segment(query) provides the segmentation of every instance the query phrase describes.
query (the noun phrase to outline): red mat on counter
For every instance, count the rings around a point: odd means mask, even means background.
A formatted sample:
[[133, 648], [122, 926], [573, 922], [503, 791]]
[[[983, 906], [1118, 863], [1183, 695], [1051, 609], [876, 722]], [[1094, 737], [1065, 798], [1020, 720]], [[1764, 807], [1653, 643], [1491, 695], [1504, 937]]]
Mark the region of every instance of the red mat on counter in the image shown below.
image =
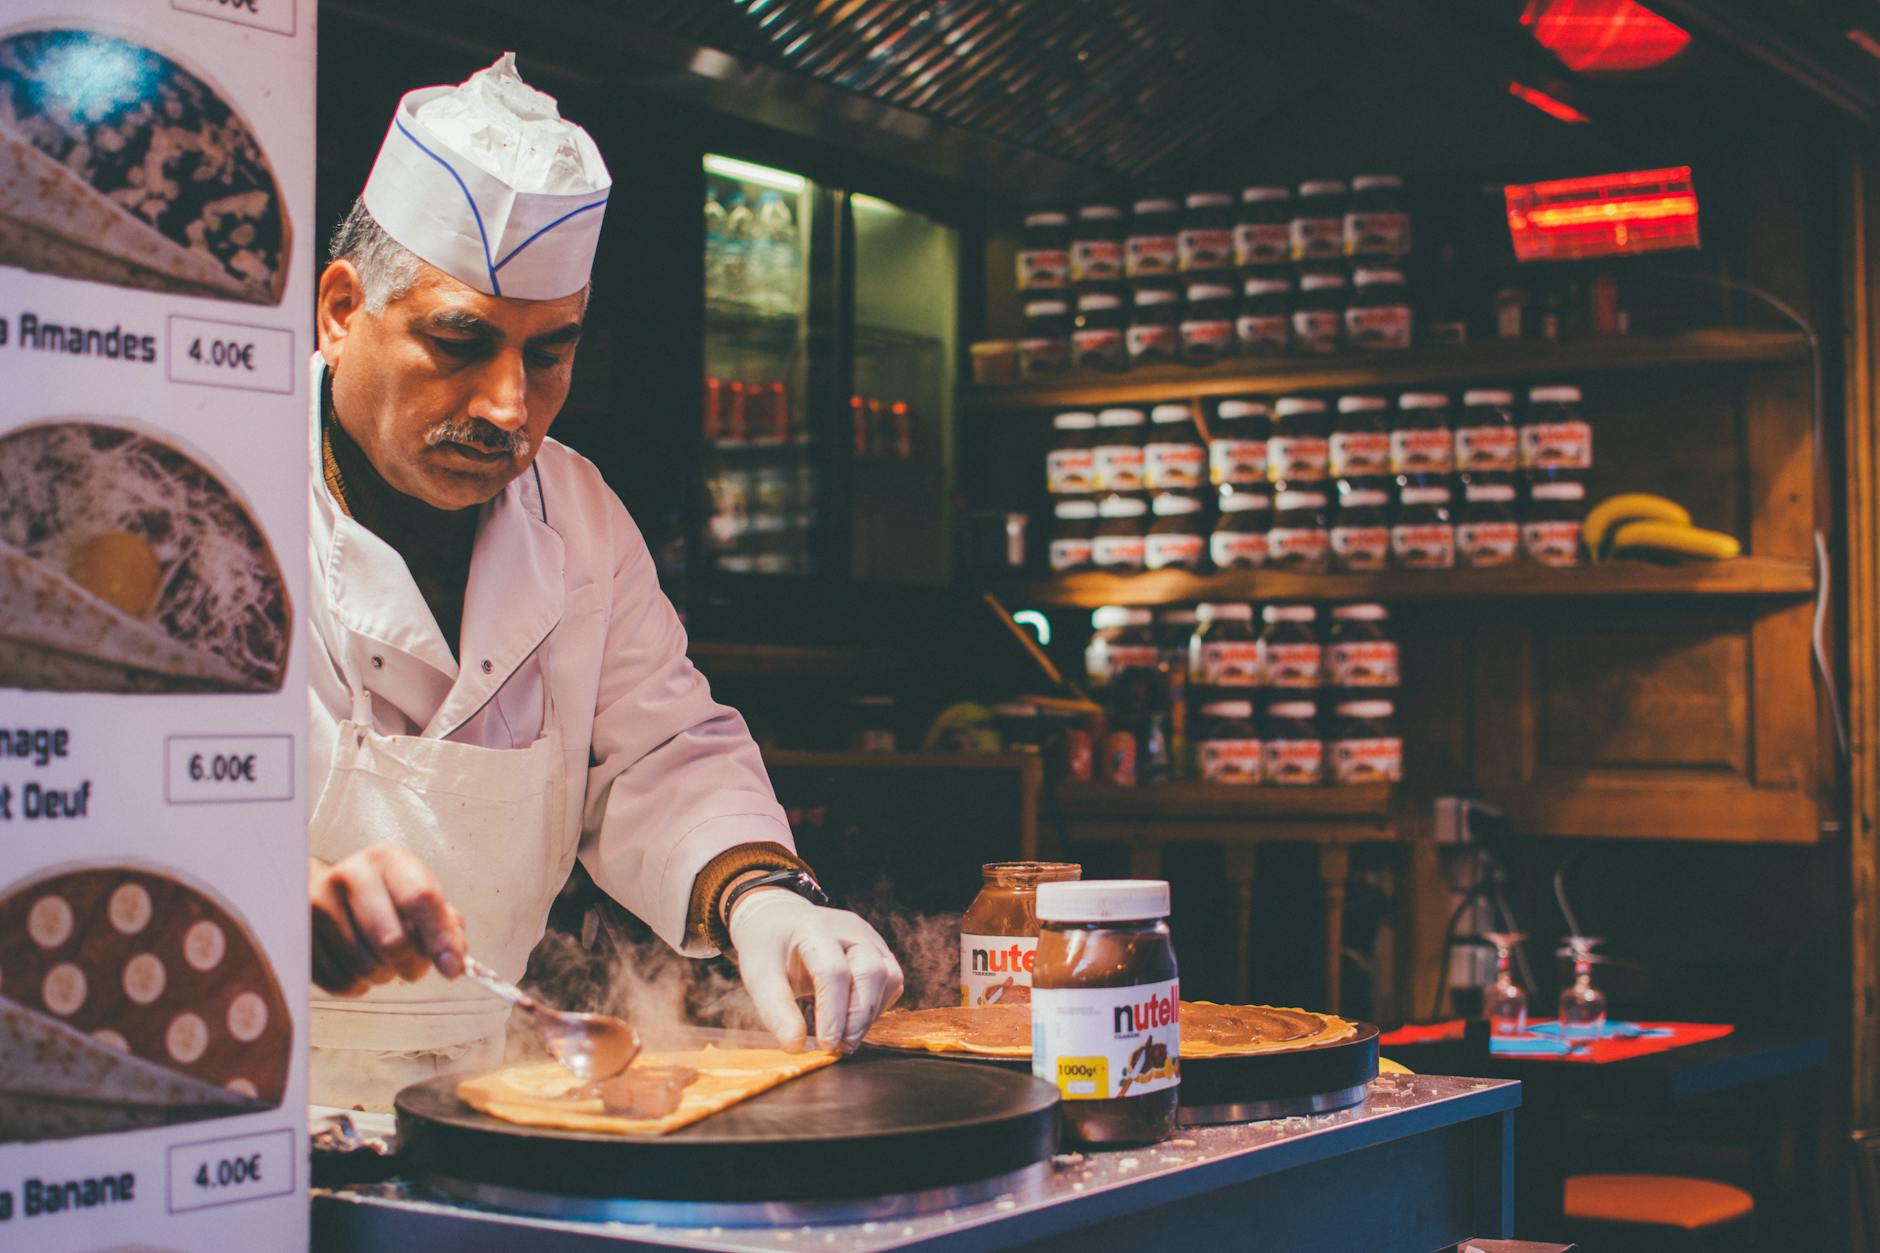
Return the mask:
[[[1530, 1054], [1519, 1057], [1523, 1061], [1586, 1063], [1598, 1064], [1619, 1061], [1722, 1038], [1735, 1031], [1731, 1024], [1659, 1022], [1638, 1022], [1638, 1027], [1670, 1031], [1670, 1035], [1641, 1038], [1596, 1040], [1570, 1054], [1560, 1055]], [[1381, 1035], [1379, 1042], [1382, 1048], [1438, 1043], [1460, 1043], [1464, 1038], [1465, 1022], [1458, 1019], [1440, 1023], [1408, 1025]]]

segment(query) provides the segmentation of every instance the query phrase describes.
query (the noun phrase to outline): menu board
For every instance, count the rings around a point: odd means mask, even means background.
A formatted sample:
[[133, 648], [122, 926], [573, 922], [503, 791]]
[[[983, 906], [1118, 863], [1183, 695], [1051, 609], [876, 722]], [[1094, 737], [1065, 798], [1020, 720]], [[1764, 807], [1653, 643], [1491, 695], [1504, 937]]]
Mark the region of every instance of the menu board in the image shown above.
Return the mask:
[[307, 1011], [305, 579], [313, 223], [315, 0], [9, 0], [0, 11], [0, 1249], [304, 1250], [307, 1240], [305, 1091]]

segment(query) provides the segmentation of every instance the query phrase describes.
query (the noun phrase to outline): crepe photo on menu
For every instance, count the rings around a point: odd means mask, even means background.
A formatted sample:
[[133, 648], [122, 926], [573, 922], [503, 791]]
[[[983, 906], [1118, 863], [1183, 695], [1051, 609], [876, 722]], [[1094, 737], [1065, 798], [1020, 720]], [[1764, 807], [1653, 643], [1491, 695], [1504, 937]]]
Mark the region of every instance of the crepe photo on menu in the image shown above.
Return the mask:
[[259, 943], [229, 908], [169, 871], [126, 865], [58, 869], [5, 889], [0, 897], [0, 1142], [67, 1138], [245, 1113], [281, 1104], [293, 1054], [293, 1025], [278, 979]]
[[203, 462], [168, 440], [104, 420], [72, 419], [28, 425], [0, 437], [0, 686], [39, 690], [139, 693], [270, 692], [281, 690], [287, 668], [291, 617], [288, 588], [275, 554], [247, 505]]
[[291, 259], [291, 232], [280, 189], [267, 156], [236, 106], [205, 78], [163, 53], [114, 33], [62, 23], [0, 30], [0, 263], [94, 282], [271, 305], [281, 302]]

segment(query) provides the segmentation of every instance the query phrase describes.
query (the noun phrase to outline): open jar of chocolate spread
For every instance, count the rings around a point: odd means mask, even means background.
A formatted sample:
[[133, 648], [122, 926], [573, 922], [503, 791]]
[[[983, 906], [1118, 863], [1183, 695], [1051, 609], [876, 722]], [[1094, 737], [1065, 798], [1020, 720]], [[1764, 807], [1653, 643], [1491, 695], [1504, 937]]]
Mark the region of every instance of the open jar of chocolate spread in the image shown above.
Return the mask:
[[1036, 907], [1041, 926], [1033, 976], [1033, 1074], [1059, 1090], [1065, 1139], [1078, 1144], [1112, 1146], [1156, 1143], [1173, 1133], [1179, 1102], [1179, 971], [1168, 925], [1169, 884], [1151, 879], [1040, 883]]
[[960, 920], [960, 1005], [969, 1007], [1029, 1001], [1040, 924], [1036, 910], [1036, 889], [1042, 883], [1080, 880], [1082, 867], [1073, 863], [1027, 861], [989, 863], [982, 866], [982, 888]]

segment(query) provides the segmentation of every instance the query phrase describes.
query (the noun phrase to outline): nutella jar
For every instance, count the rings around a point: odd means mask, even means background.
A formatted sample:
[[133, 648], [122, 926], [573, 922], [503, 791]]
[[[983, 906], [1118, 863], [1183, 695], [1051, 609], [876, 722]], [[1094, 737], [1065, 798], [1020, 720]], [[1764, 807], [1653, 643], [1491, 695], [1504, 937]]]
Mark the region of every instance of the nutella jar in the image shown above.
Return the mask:
[[1267, 537], [1267, 564], [1271, 567], [1305, 573], [1324, 573], [1328, 563], [1330, 538], [1327, 511], [1327, 497], [1324, 491], [1282, 490], [1275, 495], [1274, 515]]
[[1046, 457], [1047, 491], [1054, 495], [1082, 495], [1095, 491], [1098, 485], [1096, 461], [1097, 415], [1086, 412], [1064, 412], [1053, 417], [1053, 445]]
[[1327, 406], [1324, 400], [1306, 397], [1283, 397], [1274, 404], [1267, 450], [1269, 479], [1284, 486], [1322, 483], [1329, 475], [1329, 448]]
[[1404, 569], [1447, 569], [1455, 567], [1456, 534], [1450, 512], [1451, 492], [1450, 487], [1414, 481], [1401, 490], [1399, 512], [1391, 531], [1392, 555], [1397, 566]]
[[1260, 639], [1261, 672], [1266, 687], [1299, 690], [1316, 690], [1322, 685], [1324, 650], [1317, 631], [1318, 609], [1307, 605], [1270, 605], [1263, 610], [1264, 627]]
[[1582, 395], [1580, 388], [1568, 386], [1548, 386], [1530, 389], [1527, 408], [1519, 421], [1520, 466], [1527, 471], [1562, 471], [1585, 472], [1593, 466], [1592, 433], [1580, 410]]
[[1330, 551], [1332, 568], [1343, 571], [1362, 572], [1385, 570], [1390, 565], [1391, 539], [1388, 480], [1373, 478], [1341, 480], [1339, 508], [1331, 528]]
[[1368, 174], [1353, 177], [1343, 220], [1343, 244], [1346, 255], [1353, 257], [1405, 257], [1411, 252], [1411, 220], [1406, 207], [1402, 179], [1396, 175]]
[[1412, 310], [1402, 272], [1394, 269], [1360, 267], [1353, 274], [1352, 288], [1345, 315], [1345, 327], [1348, 341], [1355, 350], [1401, 350], [1410, 348], [1412, 340]]
[[1190, 273], [1228, 269], [1234, 265], [1234, 234], [1235, 218], [1232, 195], [1225, 191], [1196, 191], [1184, 198], [1184, 212], [1178, 236], [1178, 257], [1181, 270]]
[[1387, 631], [1388, 610], [1381, 604], [1353, 604], [1335, 607], [1327, 657], [1327, 680], [1336, 689], [1393, 689], [1401, 685], [1400, 647]]
[[1144, 448], [1143, 484], [1150, 490], [1190, 490], [1200, 488], [1206, 479], [1207, 451], [1195, 426], [1191, 407], [1185, 403], [1166, 403], [1152, 407], [1147, 438]]
[[1343, 702], [1336, 707], [1337, 722], [1331, 743], [1331, 782], [1341, 785], [1401, 781], [1403, 745], [1394, 720], [1394, 704], [1386, 699]]
[[1334, 353], [1342, 347], [1347, 296], [1347, 286], [1344, 278], [1336, 274], [1306, 274], [1301, 277], [1292, 317], [1293, 341], [1296, 351], [1307, 353]]
[[1132, 364], [1172, 361], [1178, 359], [1180, 342], [1178, 330], [1181, 313], [1181, 292], [1170, 280], [1147, 280], [1137, 285], [1132, 295], [1132, 307], [1125, 335], [1126, 348]]
[[1392, 436], [1388, 402], [1384, 397], [1353, 395], [1340, 397], [1329, 443], [1329, 469], [1332, 477], [1342, 479], [1385, 476], [1391, 473]]
[[1053, 508], [1054, 520], [1048, 551], [1049, 570], [1054, 575], [1079, 573], [1094, 569], [1094, 538], [1097, 515], [1097, 502], [1088, 498], [1071, 498], [1058, 501]]
[[1231, 489], [1223, 494], [1220, 501], [1220, 514], [1209, 540], [1209, 555], [1214, 568], [1221, 571], [1260, 568], [1267, 562], [1272, 511], [1272, 500], [1267, 487], [1260, 485]]
[[1454, 457], [1456, 469], [1466, 476], [1513, 474], [1519, 467], [1519, 446], [1513, 392], [1496, 389], [1474, 389], [1463, 393], [1463, 409], [1454, 430]]
[[1284, 263], [1290, 259], [1292, 191], [1286, 186], [1247, 186], [1241, 190], [1239, 211], [1234, 231], [1234, 264], [1243, 268]]
[[1020, 247], [1016, 258], [1018, 291], [1026, 292], [1064, 288], [1069, 281], [1068, 214], [1055, 210], [1040, 210], [1024, 216]]
[[1152, 502], [1153, 521], [1148, 528], [1144, 549], [1144, 567], [1149, 570], [1172, 568], [1195, 570], [1201, 568], [1207, 543], [1201, 514], [1202, 502], [1198, 496], [1187, 493], [1164, 492], [1155, 496]]
[[1154, 196], [1136, 200], [1132, 207], [1132, 217], [1125, 236], [1125, 267], [1128, 278], [1173, 274], [1177, 271], [1180, 208], [1173, 197]]
[[1078, 881], [1082, 867], [1074, 863], [1014, 861], [989, 863], [982, 866], [982, 888], [960, 919], [960, 1005], [970, 1007], [1029, 1002], [1040, 924], [1036, 909], [1036, 890], [1041, 883]]
[[1290, 252], [1293, 261], [1332, 260], [1342, 257], [1347, 187], [1342, 180], [1317, 180], [1300, 183], [1290, 226]]
[[1225, 399], [1216, 404], [1214, 421], [1210, 426], [1208, 449], [1210, 482], [1219, 487], [1242, 487], [1265, 483], [1268, 477], [1269, 411], [1265, 401], [1251, 399]]
[[1456, 519], [1456, 544], [1459, 565], [1470, 568], [1486, 568], [1513, 564], [1521, 555], [1521, 533], [1514, 506], [1516, 491], [1511, 483], [1472, 483], [1465, 486], [1465, 502]]
[[1132, 573], [1143, 569], [1146, 555], [1147, 525], [1147, 503], [1138, 495], [1109, 495], [1100, 502], [1098, 510], [1099, 519], [1093, 538], [1092, 561], [1097, 570], [1109, 573]]
[[1258, 785], [1264, 777], [1263, 745], [1254, 722], [1254, 706], [1252, 700], [1213, 701], [1202, 706], [1201, 719], [1196, 738], [1196, 755], [1199, 775], [1204, 781], [1238, 785]]
[[1018, 343], [1019, 372], [1025, 377], [1035, 377], [1062, 372], [1068, 364], [1071, 323], [1068, 303], [1062, 299], [1028, 301], [1024, 306], [1025, 327], [1023, 336]]
[[1318, 706], [1315, 700], [1288, 697], [1269, 704], [1263, 735], [1266, 784], [1283, 786], [1316, 786], [1324, 783], [1324, 745], [1318, 723]]
[[1169, 895], [1167, 882], [1144, 880], [1040, 883], [1036, 909], [1041, 925], [1032, 988], [1033, 1074], [1058, 1089], [1064, 1135], [1071, 1143], [1103, 1147], [1156, 1143], [1173, 1133], [1178, 1108], [1180, 1068], [1178, 966], [1168, 927]]
[[1245, 277], [1242, 284], [1242, 297], [1236, 322], [1236, 342], [1240, 353], [1252, 355], [1280, 355], [1288, 351], [1291, 340], [1293, 283], [1288, 275], [1251, 274]]
[[1413, 392], [1398, 397], [1398, 410], [1391, 434], [1391, 472], [1400, 475], [1448, 475], [1453, 471], [1454, 441], [1449, 418], [1448, 397], [1441, 393]]
[[1259, 687], [1262, 680], [1261, 643], [1254, 629], [1252, 607], [1246, 604], [1225, 603], [1196, 605], [1197, 626], [1190, 642], [1188, 673], [1196, 688], [1208, 689], [1237, 688], [1250, 689]]
[[1073, 283], [1114, 282], [1124, 278], [1123, 249], [1123, 212], [1120, 206], [1112, 204], [1092, 204], [1080, 207], [1071, 236], [1069, 263], [1070, 278]]
[[1582, 526], [1586, 510], [1584, 483], [1569, 481], [1536, 482], [1529, 488], [1529, 505], [1521, 528], [1523, 550], [1529, 560], [1546, 566], [1569, 567], [1581, 564]]
[[1125, 315], [1121, 297], [1114, 292], [1105, 290], [1085, 290], [1077, 296], [1077, 313], [1070, 339], [1071, 364], [1078, 367], [1111, 370], [1122, 370], [1129, 364], [1125, 342]]
[[1095, 470], [1099, 488], [1111, 492], [1129, 492], [1141, 490], [1143, 486], [1144, 451], [1143, 446], [1147, 422], [1142, 410], [1128, 408], [1103, 409], [1097, 416], [1097, 434], [1094, 442]]
[[1095, 629], [1085, 651], [1086, 675], [1093, 688], [1107, 688], [1121, 675], [1129, 670], [1154, 670], [1159, 662], [1159, 650], [1151, 627], [1153, 619], [1150, 609], [1106, 606], [1093, 611], [1092, 624]]
[[1235, 290], [1224, 276], [1197, 276], [1208, 280], [1192, 282], [1186, 288], [1186, 302], [1179, 328], [1182, 360], [1194, 364], [1202, 364], [1233, 353], [1235, 345], [1238, 305]]

